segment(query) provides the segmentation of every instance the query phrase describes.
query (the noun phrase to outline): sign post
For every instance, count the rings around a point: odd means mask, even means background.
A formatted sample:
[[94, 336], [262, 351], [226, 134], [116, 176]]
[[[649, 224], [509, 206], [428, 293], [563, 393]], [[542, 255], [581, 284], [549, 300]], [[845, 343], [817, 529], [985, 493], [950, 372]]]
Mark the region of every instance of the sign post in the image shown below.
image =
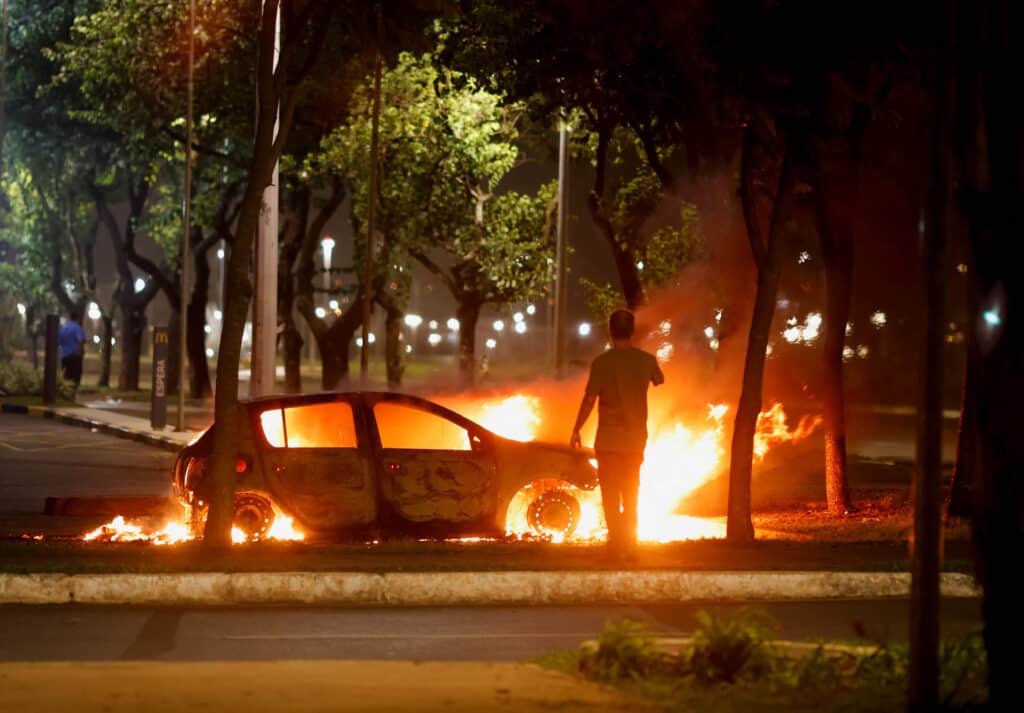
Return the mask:
[[162, 430], [166, 425], [166, 387], [169, 345], [169, 331], [167, 327], [155, 327], [153, 341], [153, 359], [151, 405], [151, 425], [154, 430]]

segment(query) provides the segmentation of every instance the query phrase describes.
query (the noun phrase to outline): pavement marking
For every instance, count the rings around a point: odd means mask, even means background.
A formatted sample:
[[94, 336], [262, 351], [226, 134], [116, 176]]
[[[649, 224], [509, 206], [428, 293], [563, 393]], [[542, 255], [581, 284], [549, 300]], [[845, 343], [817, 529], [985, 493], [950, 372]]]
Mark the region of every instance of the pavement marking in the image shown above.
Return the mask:
[[341, 640], [451, 640], [472, 639], [495, 640], [520, 639], [536, 639], [593, 638], [593, 630], [582, 632], [527, 633], [429, 634], [279, 634], [227, 635], [215, 638], [229, 640], [250, 641], [262, 641]]

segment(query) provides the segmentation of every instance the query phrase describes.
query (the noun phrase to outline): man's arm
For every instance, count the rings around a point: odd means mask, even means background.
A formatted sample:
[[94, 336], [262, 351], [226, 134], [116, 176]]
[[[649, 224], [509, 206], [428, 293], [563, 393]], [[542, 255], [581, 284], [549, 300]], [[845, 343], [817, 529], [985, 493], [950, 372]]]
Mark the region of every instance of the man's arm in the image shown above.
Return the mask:
[[663, 384], [665, 380], [663, 372], [661, 370], [656, 358], [652, 356], [652, 365], [653, 367], [651, 377], [651, 382], [656, 386]]
[[576, 421], [570, 441], [572, 447], [577, 448], [581, 446], [581, 437], [580, 432], [583, 426], [586, 422], [595, 404], [597, 397], [589, 393], [585, 393], [580, 405]]

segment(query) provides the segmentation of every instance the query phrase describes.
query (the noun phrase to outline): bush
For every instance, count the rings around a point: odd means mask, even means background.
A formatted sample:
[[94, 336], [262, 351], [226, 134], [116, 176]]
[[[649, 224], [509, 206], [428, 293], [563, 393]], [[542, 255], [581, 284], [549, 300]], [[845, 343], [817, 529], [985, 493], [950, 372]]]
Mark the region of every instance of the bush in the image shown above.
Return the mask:
[[579, 669], [584, 674], [601, 681], [612, 682], [624, 679], [641, 679], [665, 673], [671, 667], [672, 657], [659, 651], [653, 633], [644, 623], [629, 619], [616, 622], [609, 622], [600, 636], [595, 649], [581, 654], [579, 661]]
[[696, 616], [698, 627], [694, 634], [688, 664], [691, 671], [697, 679], [703, 683], [734, 682], [742, 676], [760, 677], [772, 670], [772, 653], [766, 645], [774, 622], [765, 612], [754, 609], [741, 609], [732, 619], [717, 618], [702, 610]]
[[[0, 363], [0, 396], [41, 396], [43, 387], [43, 370], [34, 370], [29, 365], [14, 363]], [[63, 380], [58, 373], [57, 390], [58, 398], [64, 400], [74, 400], [74, 388], [72, 383]]]

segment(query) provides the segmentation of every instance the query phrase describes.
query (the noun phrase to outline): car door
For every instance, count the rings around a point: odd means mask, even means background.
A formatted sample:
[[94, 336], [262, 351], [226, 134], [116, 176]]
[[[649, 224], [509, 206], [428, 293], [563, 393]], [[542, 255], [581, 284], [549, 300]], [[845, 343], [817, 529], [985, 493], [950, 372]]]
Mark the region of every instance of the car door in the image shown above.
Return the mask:
[[433, 523], [440, 532], [480, 531], [493, 521], [497, 503], [497, 480], [494, 450], [486, 433], [430, 407], [411, 400], [382, 400], [373, 404], [372, 411], [376, 427], [382, 476], [380, 483], [382, 499], [397, 516], [408, 523], [417, 524]]
[[260, 426], [270, 448], [266, 449], [264, 472], [277, 500], [307, 528], [320, 531], [339, 531], [364, 527], [375, 523], [378, 514], [375, 481], [369, 460], [360, 444], [357, 412], [347, 399], [289, 405], [264, 411], [259, 416]]

